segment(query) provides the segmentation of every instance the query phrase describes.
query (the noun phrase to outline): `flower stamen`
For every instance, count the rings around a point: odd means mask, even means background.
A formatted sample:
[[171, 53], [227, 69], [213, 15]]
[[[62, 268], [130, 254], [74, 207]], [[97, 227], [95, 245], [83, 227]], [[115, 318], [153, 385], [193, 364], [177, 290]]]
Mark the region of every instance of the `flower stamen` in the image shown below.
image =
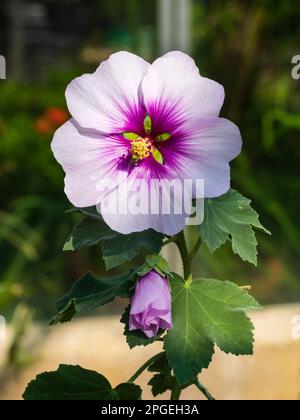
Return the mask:
[[153, 150], [153, 146], [152, 143], [149, 138], [145, 138], [139, 137], [139, 138], [131, 142], [131, 154], [133, 161], [137, 161], [148, 158], [151, 154]]

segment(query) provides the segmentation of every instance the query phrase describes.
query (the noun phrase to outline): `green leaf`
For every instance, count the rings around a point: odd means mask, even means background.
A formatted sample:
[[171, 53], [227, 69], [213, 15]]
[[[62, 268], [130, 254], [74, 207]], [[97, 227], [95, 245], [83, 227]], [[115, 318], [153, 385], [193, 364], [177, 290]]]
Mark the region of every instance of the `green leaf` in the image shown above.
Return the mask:
[[93, 246], [106, 239], [112, 238], [117, 234], [109, 228], [103, 220], [101, 216], [98, 213], [98, 217], [92, 216], [87, 216], [79, 223], [75, 226], [63, 249], [65, 251], [74, 251], [86, 246]]
[[73, 318], [75, 314], [79, 314], [94, 310], [103, 305], [113, 300], [116, 296], [121, 297], [130, 297], [133, 284], [130, 274], [107, 278], [97, 278], [90, 273], [88, 273], [75, 283], [70, 290], [56, 305], [58, 313], [51, 322], [51, 325], [67, 322]]
[[164, 133], [156, 137], [155, 140], [159, 142], [163, 142], [171, 138], [171, 134], [166, 132], [167, 133]]
[[133, 331], [129, 331], [129, 322], [130, 306], [128, 306], [122, 316], [121, 321], [121, 322], [125, 324], [124, 333], [123, 335], [126, 337], [126, 340], [128, 344], [131, 349], [137, 346], [146, 346], [155, 342], [156, 340], [157, 342], [164, 332], [163, 330], [159, 331], [158, 335], [157, 336], [152, 338], [148, 338], [144, 333], [138, 330]]
[[142, 277], [149, 273], [151, 270], [155, 270], [156, 272], [162, 276], [171, 276], [169, 266], [166, 260], [159, 255], [157, 254], [155, 255], [150, 255], [146, 256], [146, 260], [144, 265], [141, 270], [137, 272], [138, 276]]
[[121, 265], [126, 262], [131, 260], [143, 251], [153, 253], [159, 253], [163, 244], [163, 235], [153, 230], [147, 230], [149, 231], [133, 233], [128, 235], [116, 234], [115, 237], [104, 241], [103, 248], [103, 255], [107, 270], [114, 268]]
[[144, 121], [144, 127], [146, 134], [150, 134], [152, 130], [152, 121], [150, 116], [148, 115], [147, 115]]
[[215, 343], [223, 352], [237, 355], [249, 355], [253, 353], [253, 326], [251, 320], [246, 316], [245, 311], [260, 309], [259, 304], [245, 291], [233, 283], [210, 279], [203, 279], [195, 280], [191, 283], [185, 283], [179, 276], [175, 276], [171, 283], [173, 304], [173, 328], [169, 330], [164, 342], [164, 348], [166, 352], [169, 366], [174, 369], [178, 383], [183, 385], [193, 380], [203, 369], [208, 367], [212, 359]]
[[64, 247], [64, 251], [72, 251], [77, 250], [85, 246], [93, 246], [103, 241], [103, 256], [107, 271], [133, 259], [141, 252], [159, 253], [163, 245], [164, 235], [153, 230], [151, 230], [124, 235], [114, 231], [108, 226], [94, 208], [86, 209], [72, 209], [71, 212], [79, 211], [87, 216], [78, 224], [74, 228]]
[[118, 385], [113, 391], [114, 400], [140, 400], [141, 398], [142, 392], [141, 388], [137, 385], [128, 383], [125, 383]]
[[94, 371], [84, 369], [79, 366], [64, 365], [60, 365], [57, 371], [53, 372], [46, 372], [38, 375], [35, 380], [29, 383], [23, 395], [24, 400], [96, 400], [137, 400], [141, 398], [141, 388], [133, 384], [120, 384], [114, 390], [106, 378], [102, 375]]
[[174, 379], [169, 375], [161, 374], [157, 374], [153, 376], [153, 377], [148, 383], [149, 386], [151, 386], [151, 390], [154, 397], [155, 397], [169, 390], [172, 390], [174, 385]]
[[157, 372], [149, 382], [148, 385], [152, 386], [152, 393], [154, 397], [155, 397], [169, 390], [173, 390], [175, 378], [172, 375], [172, 373], [167, 361], [166, 357], [166, 353], [163, 353], [160, 358], [150, 365], [148, 369], [149, 372]]
[[126, 139], [133, 141], [138, 139], [140, 136], [137, 134], [133, 132], [125, 132], [124, 134], [123, 132], [123, 137]]
[[259, 220], [258, 215], [251, 206], [251, 201], [234, 190], [231, 190], [223, 196], [217, 198], [205, 200], [205, 218], [203, 224], [199, 226], [200, 233], [203, 240], [211, 252], [215, 251], [229, 239], [231, 242], [234, 253], [238, 254], [242, 259], [256, 265], [257, 263], [257, 242], [253, 227], [262, 230], [269, 235], [271, 233], [263, 227]]
[[164, 164], [164, 161], [163, 156], [160, 151], [156, 148], [154, 148], [153, 152], [153, 156], [156, 161], [161, 164]]

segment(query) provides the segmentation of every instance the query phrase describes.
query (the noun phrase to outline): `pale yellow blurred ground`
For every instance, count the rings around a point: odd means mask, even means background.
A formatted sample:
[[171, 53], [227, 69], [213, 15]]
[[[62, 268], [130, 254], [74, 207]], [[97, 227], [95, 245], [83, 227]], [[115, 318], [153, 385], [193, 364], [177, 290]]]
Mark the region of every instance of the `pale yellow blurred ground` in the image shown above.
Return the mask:
[[[298, 400], [300, 396], [300, 340], [292, 339], [292, 321], [295, 316], [300, 315], [300, 305], [286, 305], [282, 306], [272, 306], [252, 315], [256, 328], [256, 338], [255, 355], [251, 357], [235, 357], [225, 355], [218, 351], [208, 371], [202, 373], [201, 380], [211, 391], [217, 399], [226, 400], [230, 399], [237, 400], [255, 399], [272, 400]], [[49, 333], [41, 340], [32, 341], [32, 354], [37, 354], [35, 362], [17, 375], [2, 374], [2, 378], [0, 382], [0, 399], [20, 399], [27, 382], [43, 371], [56, 370], [59, 363], [74, 364], [100, 372], [107, 376], [113, 384], [117, 384], [128, 379], [135, 370], [152, 355], [161, 350], [161, 343], [146, 347], [129, 350], [122, 335], [122, 327], [117, 317], [82, 319], [61, 326], [49, 327]], [[198, 389], [191, 388], [184, 392], [182, 397], [188, 399], [201, 399]], [[144, 374], [138, 382], [144, 387], [151, 376]], [[143, 399], [151, 398], [150, 390], [147, 385], [143, 395]], [[39, 327], [33, 334], [39, 336]], [[161, 398], [167, 399], [170, 395], [167, 394]], [[5, 351], [2, 346], [2, 356]]]

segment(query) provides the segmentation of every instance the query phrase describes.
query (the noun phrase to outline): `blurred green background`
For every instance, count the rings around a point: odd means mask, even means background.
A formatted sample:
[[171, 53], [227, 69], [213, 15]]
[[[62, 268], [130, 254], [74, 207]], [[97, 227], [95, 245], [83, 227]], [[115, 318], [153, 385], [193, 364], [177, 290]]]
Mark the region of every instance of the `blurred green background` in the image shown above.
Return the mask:
[[299, 52], [300, 30], [300, 10], [298, 1], [252, 0], [195, 0], [185, 1], [180, 11], [176, 0], [93, 0], [46, 1], [2, 0], [0, 8], [0, 54], [7, 58], [7, 80], [0, 81], [0, 287], [0, 312], [9, 318], [19, 303], [30, 307], [37, 319], [47, 319], [54, 314], [54, 302], [88, 269], [100, 273], [104, 271], [99, 250], [84, 250], [79, 253], [63, 253], [62, 248], [74, 222], [73, 216], [64, 214], [70, 206], [63, 192], [63, 172], [52, 156], [50, 144], [54, 132], [68, 117], [64, 96], [64, 90], [73, 77], [92, 71], [113, 52], [125, 49], [152, 60], [168, 49], [177, 48], [185, 49], [196, 59], [202, 74], [223, 84], [227, 93], [222, 115], [237, 123], [241, 129], [244, 141], [243, 154], [232, 164], [233, 186], [253, 201], [264, 225], [274, 233], [271, 238], [259, 234], [260, 255], [258, 268], [252, 267], [232, 254], [230, 247], [225, 247], [212, 256], [204, 247], [195, 265], [196, 273], [252, 285], [254, 295], [263, 303], [298, 301], [300, 294], [300, 233], [298, 217], [300, 213], [299, 141], [300, 129], [300, 82], [291, 78], [291, 58]]

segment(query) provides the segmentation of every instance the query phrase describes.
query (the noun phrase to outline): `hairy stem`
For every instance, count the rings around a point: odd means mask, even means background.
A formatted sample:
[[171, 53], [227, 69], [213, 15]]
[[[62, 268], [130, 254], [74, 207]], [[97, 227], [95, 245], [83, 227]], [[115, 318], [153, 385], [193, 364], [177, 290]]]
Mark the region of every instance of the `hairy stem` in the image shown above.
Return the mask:
[[215, 401], [215, 399], [206, 388], [202, 385], [198, 379], [194, 382], [194, 383], [198, 389], [202, 392], [207, 399], [207, 400], [214, 401]]
[[185, 238], [184, 231], [183, 231], [177, 235], [174, 240], [179, 250], [182, 260], [184, 272], [184, 277], [185, 281], [190, 281], [192, 276], [191, 264], [191, 260]]
[[164, 352], [160, 352], [162, 353], [157, 354], [149, 359], [148, 361], [139, 368], [136, 372], [127, 382], [127, 383], [131, 383], [135, 382], [138, 377], [152, 364], [164, 354]]

